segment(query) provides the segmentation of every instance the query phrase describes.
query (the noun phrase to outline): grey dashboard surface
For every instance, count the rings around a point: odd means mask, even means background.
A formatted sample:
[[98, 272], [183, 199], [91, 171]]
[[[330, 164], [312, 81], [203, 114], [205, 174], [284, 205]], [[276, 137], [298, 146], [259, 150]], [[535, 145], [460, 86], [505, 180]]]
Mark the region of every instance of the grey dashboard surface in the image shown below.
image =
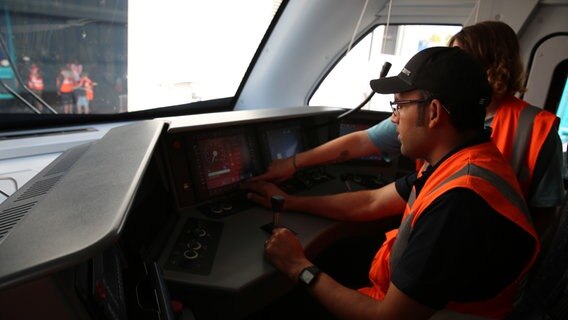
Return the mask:
[[61, 269], [87, 259], [93, 254], [108, 246], [117, 239], [152, 153], [164, 126], [164, 121], [150, 120], [119, 127], [112, 129], [100, 140], [72, 148], [61, 155], [15, 193], [0, 206], [0, 223], [3, 227], [0, 233], [0, 289]]

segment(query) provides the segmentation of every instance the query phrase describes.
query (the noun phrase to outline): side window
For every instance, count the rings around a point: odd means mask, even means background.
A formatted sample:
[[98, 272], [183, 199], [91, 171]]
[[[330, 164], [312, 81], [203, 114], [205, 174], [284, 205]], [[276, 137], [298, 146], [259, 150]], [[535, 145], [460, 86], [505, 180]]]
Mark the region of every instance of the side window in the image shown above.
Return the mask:
[[558, 105], [558, 110], [557, 114], [561, 119], [559, 131], [562, 142], [564, 144], [568, 143], [568, 78], [566, 78], [564, 82], [564, 87], [562, 93], [561, 99]]
[[563, 173], [565, 189], [568, 189], [568, 168], [567, 164], [568, 150], [568, 60], [565, 60], [557, 66], [553, 75], [548, 94], [545, 105], [545, 109], [556, 113], [560, 120], [558, 132], [561, 140], [564, 160], [564, 173]]
[[544, 108], [556, 114], [560, 118], [559, 135], [562, 141], [564, 151], [566, 152], [566, 146], [568, 143], [568, 60], [564, 60], [558, 64], [554, 70], [550, 84]]
[[[346, 108], [356, 108], [371, 92], [369, 81], [378, 77], [384, 62], [390, 62], [392, 66], [387, 76], [392, 76], [397, 74], [408, 60], [417, 52], [428, 47], [437, 46], [446, 46], [451, 36], [461, 30], [462, 26], [424, 25], [392, 25], [388, 26], [385, 37], [385, 25], [380, 25], [358, 42], [347, 54], [330, 72], [313, 95], [309, 102], [309, 106], [328, 106]], [[388, 102], [393, 100], [392, 95], [376, 95], [363, 109], [389, 112], [391, 110]]]

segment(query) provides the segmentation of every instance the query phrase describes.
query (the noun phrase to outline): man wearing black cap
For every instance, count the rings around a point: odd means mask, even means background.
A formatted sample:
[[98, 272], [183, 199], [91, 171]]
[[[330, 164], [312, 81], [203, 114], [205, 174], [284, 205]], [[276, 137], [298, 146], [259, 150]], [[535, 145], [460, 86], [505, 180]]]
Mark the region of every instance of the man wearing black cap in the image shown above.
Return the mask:
[[265, 244], [265, 255], [270, 262], [293, 281], [304, 285], [310, 294], [335, 316], [351, 319], [426, 319], [432, 317], [466, 319], [503, 318], [511, 312], [521, 284], [539, 251], [539, 240], [528, 215], [528, 210], [513, 171], [490, 139], [490, 133], [484, 130], [485, 108], [490, 101], [491, 91], [482, 67], [470, 56], [458, 48], [437, 47], [423, 50], [414, 56], [397, 76], [373, 80], [370, 86], [378, 93], [395, 93], [392, 121], [396, 124], [402, 154], [412, 158], [423, 159], [431, 164], [380, 189], [316, 197], [290, 196], [271, 183], [255, 181], [248, 184], [250, 199], [266, 206], [271, 196], [278, 194], [285, 198], [284, 210], [308, 212], [335, 219], [355, 221], [375, 220], [404, 211], [404, 215], [399, 229], [388, 232], [384, 243], [375, 256], [369, 272], [370, 286], [354, 290], [344, 287], [312, 264], [306, 257], [297, 236], [285, 228], [276, 229]]

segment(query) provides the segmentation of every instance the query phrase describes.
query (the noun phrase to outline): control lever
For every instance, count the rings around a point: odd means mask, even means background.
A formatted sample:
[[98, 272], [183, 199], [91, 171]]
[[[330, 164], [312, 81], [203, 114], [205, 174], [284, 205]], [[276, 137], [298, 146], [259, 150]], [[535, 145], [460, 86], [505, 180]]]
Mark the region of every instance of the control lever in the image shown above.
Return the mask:
[[[284, 205], [285, 200], [283, 196], [277, 195], [271, 196], [271, 207], [273, 214], [273, 221], [261, 226], [260, 228], [269, 234], [272, 234], [273, 229], [276, 228], [283, 227], [280, 223], [280, 215]], [[288, 228], [288, 229], [295, 234], [297, 233], [295, 231]]]
[[279, 222], [280, 214], [282, 210], [284, 203], [285, 198], [279, 195], [275, 195], [271, 197], [271, 205], [273, 213], [273, 228], [275, 228], [279, 227], [280, 223]]

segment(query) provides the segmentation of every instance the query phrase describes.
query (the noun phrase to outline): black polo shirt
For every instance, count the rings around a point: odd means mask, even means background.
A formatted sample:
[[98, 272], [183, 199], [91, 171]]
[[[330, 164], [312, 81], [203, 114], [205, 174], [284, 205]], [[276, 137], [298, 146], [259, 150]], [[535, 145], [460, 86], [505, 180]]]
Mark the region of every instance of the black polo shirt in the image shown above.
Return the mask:
[[[521, 228], [498, 213], [483, 199], [473, 191], [463, 188], [456, 188], [446, 192], [428, 206], [416, 222], [410, 236], [408, 244], [398, 263], [397, 268], [392, 271], [391, 280], [400, 290], [420, 303], [436, 309], [444, 308], [448, 302], [470, 302], [486, 300], [496, 295], [517, 278], [526, 262], [530, 258], [534, 245], [532, 237], [524, 232]], [[403, 198], [407, 199], [414, 184], [418, 194], [427, 180], [434, 172], [438, 165], [454, 153], [466, 147], [487, 141], [487, 134], [451, 152], [435, 166], [428, 168], [420, 179], [413, 173], [396, 181], [396, 189]]]

